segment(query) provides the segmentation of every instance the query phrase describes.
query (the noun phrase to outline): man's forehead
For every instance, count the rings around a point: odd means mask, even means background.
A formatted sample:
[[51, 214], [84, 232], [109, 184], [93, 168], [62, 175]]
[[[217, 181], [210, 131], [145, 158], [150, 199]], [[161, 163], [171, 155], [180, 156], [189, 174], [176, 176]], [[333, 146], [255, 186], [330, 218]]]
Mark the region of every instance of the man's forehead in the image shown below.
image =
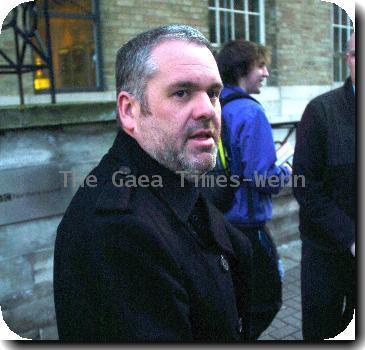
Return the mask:
[[157, 67], [157, 73], [168, 74], [171, 80], [180, 81], [186, 81], [186, 74], [190, 75], [188, 81], [195, 80], [200, 81], [203, 77], [214, 81], [219, 84], [221, 81], [217, 65], [213, 55], [209, 49], [205, 46], [185, 41], [172, 40], [170, 41], [165, 41], [157, 45], [151, 53], [152, 60]]
[[[152, 50], [151, 55], [153, 58], [158, 60], [174, 62], [174, 61], [181, 62], [184, 60], [188, 60], [190, 62], [194, 62], [199, 63], [202, 58], [210, 60], [213, 59], [215, 63], [213, 55], [209, 49], [205, 45], [201, 45], [197, 43], [184, 40], [170, 39], [172, 40], [165, 40], [155, 46]], [[198, 55], [195, 53], [199, 52]]]

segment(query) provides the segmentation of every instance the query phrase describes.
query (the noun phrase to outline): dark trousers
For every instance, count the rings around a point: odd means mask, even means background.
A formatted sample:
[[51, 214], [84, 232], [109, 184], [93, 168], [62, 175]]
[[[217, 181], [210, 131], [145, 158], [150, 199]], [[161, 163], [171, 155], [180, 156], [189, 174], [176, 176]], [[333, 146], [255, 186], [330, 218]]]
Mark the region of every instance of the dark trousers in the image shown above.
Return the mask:
[[355, 260], [349, 251], [349, 255], [332, 252], [324, 252], [311, 244], [303, 241], [302, 249], [301, 272], [302, 306], [302, 325], [303, 339], [307, 341], [317, 341], [334, 337], [345, 330], [352, 318], [353, 312], [355, 305], [355, 285], [356, 281], [355, 264]]
[[250, 324], [251, 332], [250, 340], [254, 340], [258, 338], [263, 331], [270, 325], [282, 304], [282, 284], [278, 267], [278, 254], [270, 233], [267, 227], [254, 228], [239, 227], [242, 232], [248, 237], [251, 243], [253, 252], [253, 271], [252, 275], [253, 279], [252, 296], [252, 311]]

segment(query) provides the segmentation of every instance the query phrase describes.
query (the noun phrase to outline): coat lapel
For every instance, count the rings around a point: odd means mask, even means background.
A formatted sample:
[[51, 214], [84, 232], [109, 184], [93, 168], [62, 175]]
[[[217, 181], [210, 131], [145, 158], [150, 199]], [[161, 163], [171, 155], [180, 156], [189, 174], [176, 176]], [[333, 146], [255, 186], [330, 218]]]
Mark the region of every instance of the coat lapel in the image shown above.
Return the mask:
[[213, 235], [214, 240], [217, 244], [223, 251], [231, 256], [234, 256], [234, 252], [232, 246], [228, 233], [226, 229], [226, 221], [221, 219], [223, 214], [216, 209], [207, 199], [202, 196], [202, 199], [205, 204], [207, 210], [207, 214], [208, 226], [210, 231]]

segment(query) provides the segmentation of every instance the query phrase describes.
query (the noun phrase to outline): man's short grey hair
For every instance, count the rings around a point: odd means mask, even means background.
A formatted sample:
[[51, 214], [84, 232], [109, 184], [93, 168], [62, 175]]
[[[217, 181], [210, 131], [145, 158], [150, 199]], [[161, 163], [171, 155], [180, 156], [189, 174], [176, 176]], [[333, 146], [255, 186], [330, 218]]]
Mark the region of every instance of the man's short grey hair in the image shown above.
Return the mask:
[[118, 50], [116, 61], [116, 91], [118, 96], [121, 91], [126, 91], [135, 96], [140, 103], [143, 110], [148, 112], [148, 106], [145, 97], [145, 89], [148, 82], [157, 70], [157, 67], [151, 58], [151, 53], [155, 46], [160, 43], [167, 40], [182, 40], [202, 46], [206, 46], [213, 53], [213, 49], [210, 43], [199, 30], [187, 25], [171, 24], [173, 25], [165, 25], [142, 33], [129, 41]]

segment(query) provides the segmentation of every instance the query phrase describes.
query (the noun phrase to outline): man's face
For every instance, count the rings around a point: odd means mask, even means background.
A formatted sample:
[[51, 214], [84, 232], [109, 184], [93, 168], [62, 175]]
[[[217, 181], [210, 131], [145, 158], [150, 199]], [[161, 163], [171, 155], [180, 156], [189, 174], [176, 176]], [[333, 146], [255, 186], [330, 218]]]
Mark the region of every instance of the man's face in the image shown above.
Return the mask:
[[173, 171], [187, 171], [191, 173], [201, 174], [212, 169], [215, 164], [218, 138], [220, 133], [220, 110], [219, 95], [222, 88], [222, 83], [214, 57], [207, 48], [183, 41], [167, 41], [157, 45], [152, 52], [152, 59], [159, 69], [148, 82], [145, 93], [148, 109], [148, 114], [141, 113], [137, 120], [134, 136], [142, 148], [160, 163]]
[[263, 84], [264, 79], [268, 77], [269, 73], [266, 65], [264, 61], [265, 60], [261, 60], [257, 63], [256, 63], [247, 76], [241, 79], [240, 84], [240, 85], [244, 87], [244, 88], [248, 94], [258, 94], [261, 92], [260, 90]]
[[352, 33], [351, 37], [350, 38], [348, 51], [346, 55], [346, 58], [348, 66], [349, 66], [351, 79], [353, 84], [355, 84], [355, 33]]

